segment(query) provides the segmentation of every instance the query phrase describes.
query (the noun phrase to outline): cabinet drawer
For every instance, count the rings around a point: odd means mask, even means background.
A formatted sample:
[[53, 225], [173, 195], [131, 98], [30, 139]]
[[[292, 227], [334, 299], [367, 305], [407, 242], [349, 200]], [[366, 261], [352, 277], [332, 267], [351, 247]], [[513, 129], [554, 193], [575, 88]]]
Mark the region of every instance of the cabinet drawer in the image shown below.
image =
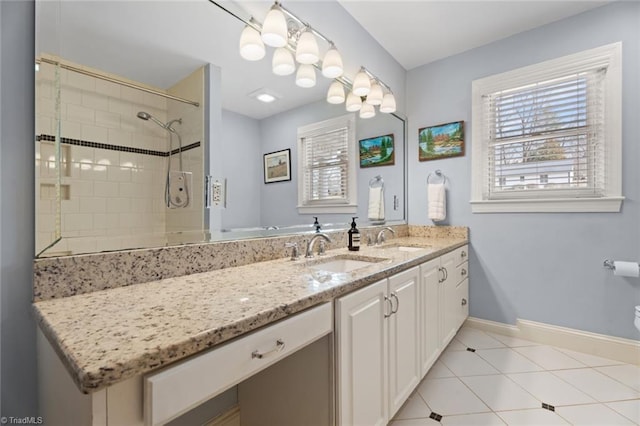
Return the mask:
[[331, 332], [332, 328], [332, 312], [331, 303], [326, 303], [259, 330], [207, 352], [156, 373], [148, 375], [144, 378], [145, 425], [161, 425], [195, 407], [306, 345]]
[[460, 327], [464, 322], [469, 315], [469, 279], [467, 278], [457, 285], [456, 290], [456, 301], [458, 309], [457, 314], [457, 326]]
[[460, 283], [462, 281], [467, 278], [468, 278], [468, 262], [465, 262], [455, 267], [455, 280], [456, 284]]
[[455, 259], [455, 264], [458, 265], [464, 262], [468, 262], [469, 252], [469, 247], [470, 246], [466, 245], [457, 249], [452, 252]]

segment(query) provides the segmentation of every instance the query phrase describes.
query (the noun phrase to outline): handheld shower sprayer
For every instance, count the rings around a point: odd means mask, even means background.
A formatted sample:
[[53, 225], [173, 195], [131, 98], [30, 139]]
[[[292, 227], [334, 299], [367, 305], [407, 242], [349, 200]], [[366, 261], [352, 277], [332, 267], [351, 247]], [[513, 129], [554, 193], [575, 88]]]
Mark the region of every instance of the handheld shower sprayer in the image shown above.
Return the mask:
[[[166, 123], [162, 122], [147, 112], [141, 111], [137, 113], [137, 117], [146, 121], [150, 120], [169, 132], [169, 148], [167, 170], [165, 190], [165, 201], [168, 208], [182, 208], [187, 207], [190, 203], [190, 172], [185, 172], [183, 168], [182, 155], [182, 140], [180, 135], [171, 125], [177, 122], [182, 125], [182, 118], [172, 120]], [[178, 150], [179, 158], [179, 171], [171, 171], [171, 159], [173, 155], [173, 133], [177, 136], [179, 144]]]

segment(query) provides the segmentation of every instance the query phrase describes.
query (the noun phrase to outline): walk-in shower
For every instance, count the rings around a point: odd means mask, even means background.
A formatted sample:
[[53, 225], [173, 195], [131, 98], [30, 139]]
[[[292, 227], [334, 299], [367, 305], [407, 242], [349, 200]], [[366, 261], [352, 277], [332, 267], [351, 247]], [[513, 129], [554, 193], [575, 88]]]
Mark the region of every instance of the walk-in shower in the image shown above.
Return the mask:
[[[190, 195], [191, 179], [192, 173], [184, 171], [183, 167], [182, 144], [182, 139], [180, 135], [172, 126], [174, 123], [182, 124], [182, 119], [180, 118], [164, 123], [147, 112], [141, 111], [137, 113], [137, 117], [146, 121], [152, 121], [169, 132], [169, 147], [165, 188], [165, 203], [168, 208], [185, 208], [189, 206], [190, 202]], [[178, 139], [178, 145], [177, 152], [179, 156], [179, 170], [175, 171], [171, 170], [172, 157], [174, 153], [173, 144], [173, 135], [176, 135]]]

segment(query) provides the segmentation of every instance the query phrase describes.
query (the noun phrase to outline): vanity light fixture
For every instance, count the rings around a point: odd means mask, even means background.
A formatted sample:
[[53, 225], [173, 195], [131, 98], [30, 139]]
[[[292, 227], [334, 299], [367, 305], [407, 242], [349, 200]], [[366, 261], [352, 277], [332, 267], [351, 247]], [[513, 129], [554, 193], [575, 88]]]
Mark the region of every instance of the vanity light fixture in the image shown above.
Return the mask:
[[265, 55], [265, 47], [258, 31], [250, 26], [248, 24], [241, 33], [240, 42], [240, 55], [245, 59], [251, 61], [256, 61], [262, 59]]
[[[296, 71], [296, 62], [300, 65], [296, 74], [296, 85], [307, 88], [316, 86], [316, 68], [325, 77], [334, 79], [327, 93], [327, 102], [337, 104], [345, 102], [345, 88], [348, 93], [346, 97], [346, 109], [351, 112], [360, 111], [361, 118], [369, 118], [375, 116], [374, 104], [383, 113], [394, 113], [396, 109], [396, 101], [390, 87], [363, 66], [359, 70], [352, 81], [345, 77], [342, 58], [334, 43], [306, 22], [299, 18], [277, 1], [273, 4], [262, 25], [253, 18], [246, 20], [234, 14], [214, 0], [209, 1], [246, 24], [240, 39], [240, 53], [243, 58], [253, 61], [261, 59], [265, 56], [265, 45], [276, 47], [272, 60], [272, 69], [275, 75], [290, 75]], [[317, 38], [327, 43], [328, 49], [321, 60]]]
[[288, 31], [286, 19], [284, 14], [280, 8], [279, 4], [276, 2], [269, 11], [262, 26], [261, 37], [264, 43], [270, 46], [278, 48], [286, 46], [288, 43]]
[[274, 52], [272, 63], [272, 70], [274, 74], [282, 76], [293, 74], [295, 72], [296, 68], [293, 56], [291, 52], [285, 47], [278, 47]]
[[319, 60], [319, 48], [315, 37], [313, 33], [307, 28], [300, 36], [297, 43], [296, 52], [295, 56], [297, 61], [301, 64], [306, 64], [311, 65], [317, 63]]
[[327, 102], [333, 104], [340, 104], [345, 102], [345, 97], [344, 88], [342, 84], [338, 81], [334, 81], [330, 86], [328, 91], [327, 98]]
[[375, 110], [374, 106], [370, 104], [365, 102], [366, 103], [363, 103], [359, 114], [360, 118], [365, 119], [371, 118], [375, 116]]
[[332, 43], [330, 47], [326, 53], [322, 62], [322, 73], [324, 77], [331, 78], [336, 78], [341, 76], [344, 72], [342, 59], [340, 54], [336, 48]]
[[307, 64], [301, 64], [298, 68], [296, 76], [296, 84], [300, 87], [307, 88], [314, 87], [316, 83], [316, 76], [315, 69], [313, 65]]
[[371, 86], [369, 94], [367, 95], [366, 102], [367, 103], [374, 106], [381, 105], [383, 100], [383, 92], [382, 88], [376, 80]]
[[349, 93], [346, 100], [346, 110], [350, 112], [355, 112], [360, 110], [362, 106], [362, 101], [361, 97], [357, 96], [353, 92], [349, 92]]

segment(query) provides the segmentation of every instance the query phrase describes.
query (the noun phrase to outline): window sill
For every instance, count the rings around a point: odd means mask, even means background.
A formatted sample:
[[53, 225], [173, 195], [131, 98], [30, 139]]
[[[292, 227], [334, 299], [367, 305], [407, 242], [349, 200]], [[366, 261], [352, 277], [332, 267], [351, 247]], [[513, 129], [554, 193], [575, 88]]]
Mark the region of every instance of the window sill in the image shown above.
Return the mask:
[[582, 212], [586, 213], [597, 212], [620, 212], [622, 203], [625, 197], [619, 196], [614, 197], [594, 198], [573, 198], [551, 199], [529, 199], [517, 200], [513, 199], [505, 200], [471, 200], [472, 213], [541, 213]]
[[347, 213], [357, 213], [357, 205], [346, 205], [326, 205], [304, 206], [297, 206], [299, 214], [329, 214], [336, 213], [334, 214]]

